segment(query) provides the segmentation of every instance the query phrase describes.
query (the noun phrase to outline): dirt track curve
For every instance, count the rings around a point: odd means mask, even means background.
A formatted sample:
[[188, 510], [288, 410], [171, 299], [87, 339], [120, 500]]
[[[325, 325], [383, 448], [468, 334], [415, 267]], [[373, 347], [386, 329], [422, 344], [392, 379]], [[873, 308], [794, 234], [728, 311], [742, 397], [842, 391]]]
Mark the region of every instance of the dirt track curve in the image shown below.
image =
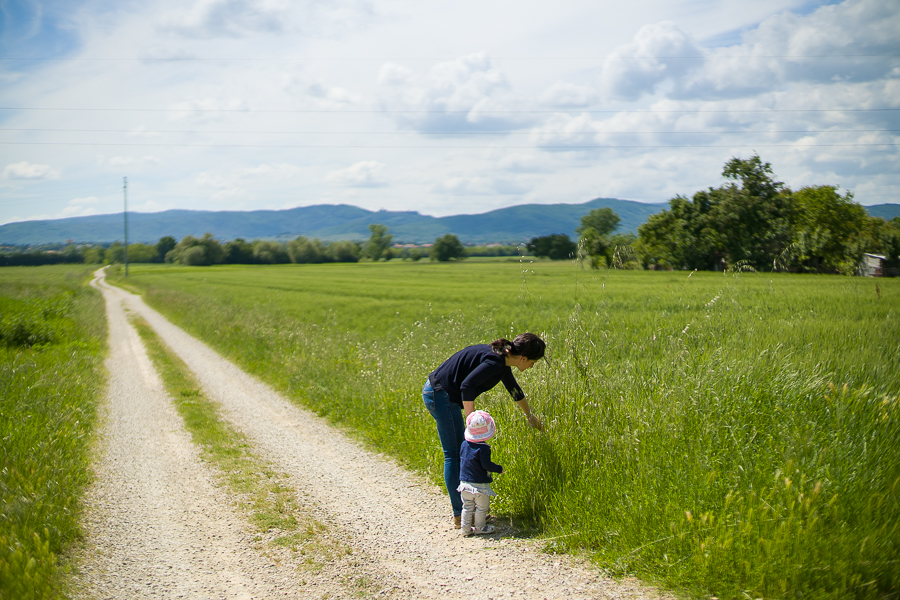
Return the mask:
[[[87, 550], [76, 582], [79, 598], [113, 599], [166, 598], [208, 599], [253, 598], [344, 598], [465, 599], [510, 598], [535, 599], [658, 598], [659, 594], [637, 582], [607, 580], [591, 567], [569, 558], [542, 554], [532, 541], [502, 537], [461, 538], [449, 526], [447, 502], [441, 491], [382, 456], [368, 452], [310, 412], [296, 406], [163, 318], [137, 296], [107, 284], [100, 270], [94, 283], [103, 293], [108, 314], [110, 354], [106, 364], [110, 379], [104, 414], [96, 481], [87, 498]], [[219, 403], [226, 418], [251, 439], [256, 451], [288, 475], [302, 505], [353, 550], [351, 559], [334, 561], [312, 574], [287, 561], [274, 560], [256, 547], [251, 531], [194, 447], [138, 336], [126, 317], [126, 310], [141, 315], [192, 370], [207, 396]], [[370, 583], [363, 590], [348, 584], [347, 570]]]

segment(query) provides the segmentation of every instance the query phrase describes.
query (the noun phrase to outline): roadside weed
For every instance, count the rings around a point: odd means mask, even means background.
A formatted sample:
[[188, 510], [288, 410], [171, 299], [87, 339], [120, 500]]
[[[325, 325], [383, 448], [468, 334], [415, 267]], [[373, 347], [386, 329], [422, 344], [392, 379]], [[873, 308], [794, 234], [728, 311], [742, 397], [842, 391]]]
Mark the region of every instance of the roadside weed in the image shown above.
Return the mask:
[[96, 404], [104, 380], [102, 360], [105, 347], [105, 320], [101, 296], [87, 285], [92, 269], [69, 266], [11, 267], [0, 269], [0, 599], [21, 600], [63, 597], [62, 574], [68, 566], [61, 556], [82, 534], [78, 523], [82, 496], [90, 480], [91, 443], [96, 414]]

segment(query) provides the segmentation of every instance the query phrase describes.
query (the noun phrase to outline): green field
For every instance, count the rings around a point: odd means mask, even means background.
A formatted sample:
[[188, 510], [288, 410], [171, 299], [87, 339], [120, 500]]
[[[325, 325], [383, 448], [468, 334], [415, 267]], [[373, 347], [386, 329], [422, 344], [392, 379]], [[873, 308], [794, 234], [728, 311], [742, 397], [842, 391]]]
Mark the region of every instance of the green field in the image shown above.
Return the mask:
[[550, 550], [584, 552], [614, 573], [628, 573], [699, 595], [726, 597], [892, 598], [900, 596], [900, 379], [900, 280], [748, 273], [583, 271], [571, 263], [525, 262], [517, 263], [413, 263], [207, 267], [134, 266], [125, 284], [178, 324], [301, 403], [347, 427], [373, 445], [440, 481], [441, 454], [432, 421], [422, 405], [420, 391], [428, 372], [459, 347], [531, 330], [548, 341], [548, 359], [518, 378], [547, 427], [542, 435], [528, 428], [500, 387], [478, 401], [498, 419], [499, 435], [491, 445], [507, 472], [495, 485], [500, 495], [491, 508], [538, 532]]
[[62, 573], [67, 565], [59, 557], [79, 536], [80, 500], [90, 477], [90, 447], [95, 424], [96, 402], [105, 380], [102, 363], [106, 337], [104, 308], [100, 294], [86, 285], [94, 268], [78, 265], [32, 267], [8, 267], [0, 269], [0, 599], [20, 600], [55, 598], [64, 596]]

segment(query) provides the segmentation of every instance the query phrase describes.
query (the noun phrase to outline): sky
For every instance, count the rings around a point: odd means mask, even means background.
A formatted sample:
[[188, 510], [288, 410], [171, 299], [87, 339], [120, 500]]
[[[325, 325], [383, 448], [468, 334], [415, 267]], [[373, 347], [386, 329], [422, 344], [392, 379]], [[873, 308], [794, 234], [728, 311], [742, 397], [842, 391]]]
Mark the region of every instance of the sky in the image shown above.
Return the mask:
[[655, 203], [723, 184], [722, 169], [729, 158], [759, 156], [787, 186], [834, 185], [850, 191], [861, 205], [900, 203], [900, 8], [898, 0], [753, 0], [636, 0], [629, 2], [498, 0], [437, 3], [401, 0], [0, 0], [0, 223], [121, 212], [126, 202], [129, 211], [281, 209], [320, 204], [348, 204], [372, 210], [409, 210], [435, 216], [479, 213], [520, 204], [584, 203], [600, 196]]

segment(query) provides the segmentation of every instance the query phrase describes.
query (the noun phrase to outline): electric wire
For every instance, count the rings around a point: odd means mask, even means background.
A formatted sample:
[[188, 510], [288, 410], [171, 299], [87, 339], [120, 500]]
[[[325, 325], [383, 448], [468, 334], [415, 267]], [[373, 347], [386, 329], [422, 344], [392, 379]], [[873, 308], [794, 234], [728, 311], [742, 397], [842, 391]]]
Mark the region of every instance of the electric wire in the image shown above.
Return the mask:
[[[366, 135], [533, 135], [534, 131], [502, 130], [459, 131], [361, 131], [328, 131], [306, 130], [297, 131], [285, 130], [202, 130], [198, 129], [184, 130], [146, 130], [124, 129], [71, 129], [49, 128], [0, 128], [0, 131], [15, 132], [91, 133], [125, 133], [135, 135], [178, 133], [183, 134], [224, 134], [323, 135], [341, 135], [345, 134]], [[552, 131], [540, 130], [540, 134], [564, 134], [643, 135], [647, 134], [664, 135], [778, 134], [807, 133], [887, 133], [900, 132], [900, 129], [800, 129], [796, 130], [722, 130], [700, 131], [622, 130], [607, 131], [583, 130]]]
[[712, 148], [734, 148], [738, 147], [757, 148], [871, 147], [897, 147], [899, 143], [856, 143], [834, 144], [805, 144], [793, 143], [771, 144], [644, 144], [593, 145], [571, 144], [501, 145], [413, 145], [315, 144], [180, 144], [172, 143], [127, 143], [85, 142], [16, 142], [0, 141], [0, 146], [80, 146], [103, 147], [167, 147], [190, 148], [270, 148], [293, 149], [403, 149], [426, 150], [459, 149], [490, 149], [494, 150], [513, 149], [576, 150], [601, 149]]
[[[180, 108], [132, 108], [110, 107], [11, 107], [7, 106], [0, 109], [8, 111], [58, 111], [87, 112], [91, 111], [110, 112], [149, 112], [172, 113], [248, 113], [271, 114], [424, 114], [469, 115], [473, 110], [451, 110], [407, 109], [397, 110], [379, 109], [252, 109], [248, 108], [236, 109], [206, 109], [190, 107]], [[782, 109], [771, 108], [763, 109], [675, 109], [668, 110], [648, 109], [623, 110], [615, 109], [578, 109], [578, 113], [601, 114], [733, 114], [778, 113], [842, 113], [899, 112], [900, 108], [880, 107], [878, 108]], [[551, 109], [533, 109], [529, 110], [478, 110], [478, 115], [533, 114], [557, 114], [564, 111]]]

